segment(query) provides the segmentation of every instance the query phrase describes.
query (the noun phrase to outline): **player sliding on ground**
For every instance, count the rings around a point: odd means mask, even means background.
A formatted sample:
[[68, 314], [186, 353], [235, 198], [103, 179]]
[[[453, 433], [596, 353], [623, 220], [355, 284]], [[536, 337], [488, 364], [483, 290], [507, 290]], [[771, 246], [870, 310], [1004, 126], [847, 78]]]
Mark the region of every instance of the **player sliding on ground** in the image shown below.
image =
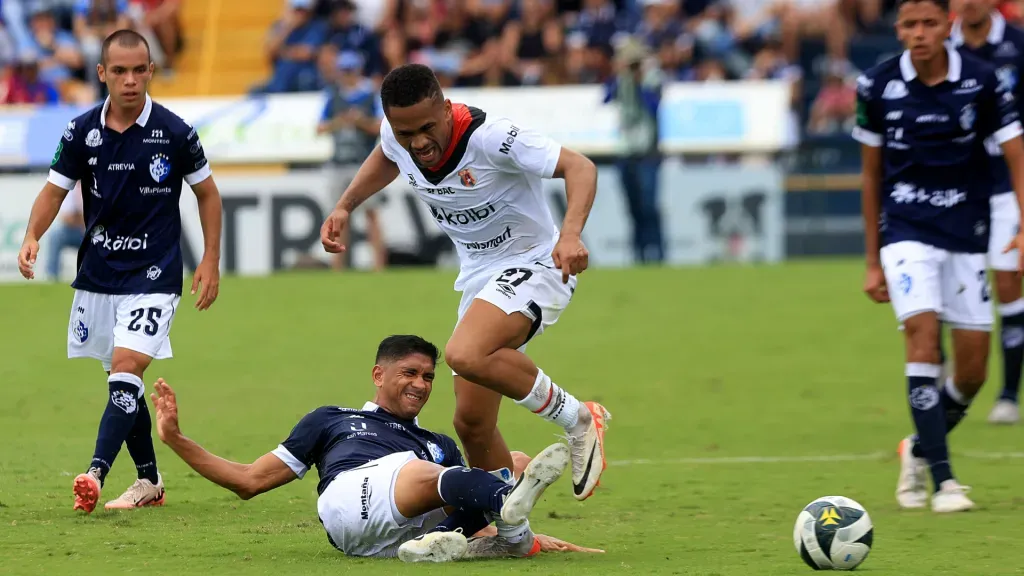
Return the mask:
[[201, 286], [195, 307], [205, 311], [218, 297], [221, 218], [221, 199], [196, 131], [172, 112], [152, 101], [146, 90], [154, 68], [146, 40], [133, 30], [118, 30], [104, 41], [97, 73], [111, 94], [105, 101], [69, 123], [54, 154], [47, 182], [34, 203], [19, 258], [20, 273], [31, 280], [41, 237], [51, 225], [66, 194], [81, 181], [87, 233], [79, 253], [67, 340], [68, 358], [97, 358], [107, 373], [108, 401], [99, 424], [94, 454], [86, 471], [74, 478], [74, 509], [91, 513], [97, 504], [106, 477], [124, 443], [136, 466], [139, 479], [120, 496], [105, 503], [106, 508], [122, 509], [162, 505], [165, 486], [156, 466], [150, 414], [144, 396], [143, 374], [152, 360], [172, 357], [169, 334], [182, 292], [183, 274], [179, 204], [183, 179], [196, 194], [205, 242], [205, 252], [193, 279], [192, 294]]
[[[930, 470], [934, 488], [930, 505], [935, 512], [954, 512], [973, 508], [965, 487], [956, 481], [950, 465], [946, 436], [960, 421], [985, 380], [993, 315], [986, 275], [986, 256], [990, 239], [992, 175], [988, 149], [1001, 148], [1020, 207], [1024, 189], [1024, 148], [1016, 102], [1010, 86], [999, 78], [994, 67], [943, 42], [951, 31], [947, 0], [901, 0], [898, 11], [897, 30], [905, 51], [871, 69], [858, 79], [858, 115], [853, 137], [862, 143], [862, 197], [865, 226], [867, 268], [865, 291], [876, 302], [890, 302], [904, 330], [909, 404], [917, 433], [900, 443], [901, 467], [896, 495], [903, 508], [924, 508], [929, 498], [925, 474]], [[940, 383], [940, 320], [952, 327], [955, 375]], [[1018, 233], [1002, 250], [1024, 247], [1024, 237]]]
[[[399, 177], [413, 188], [454, 243], [462, 265], [454, 287], [462, 293], [457, 324], [444, 352], [455, 377], [456, 410], [454, 425], [472, 466], [493, 470], [512, 467], [511, 454], [496, 426], [502, 395], [565, 430], [571, 452], [574, 497], [582, 501], [592, 494], [605, 467], [603, 434], [609, 414], [599, 403], [582, 403], [560, 387], [524, 353], [527, 342], [555, 323], [569, 304], [579, 275], [588, 267], [588, 252], [580, 238], [596, 193], [596, 168], [590, 160], [534, 131], [472, 107], [446, 100], [431, 69], [411, 63], [392, 70], [383, 81], [380, 92], [385, 119], [381, 126], [381, 142], [368, 157], [322, 227], [321, 240], [327, 252], [338, 253], [346, 248], [337, 241], [356, 207]], [[559, 232], [544, 197], [542, 179], [565, 178], [567, 210]], [[523, 555], [531, 549], [529, 524], [510, 526], [499, 521], [497, 528], [503, 539], [493, 541]]]
[[[248, 465], [231, 462], [211, 454], [181, 433], [178, 421], [178, 406], [173, 390], [160, 378], [152, 396], [156, 408], [159, 437], [199, 474], [246, 500], [304, 476], [312, 465], [319, 471], [317, 513], [331, 544], [349, 556], [398, 557], [408, 562], [515, 556], [493, 542], [498, 537], [487, 527], [497, 517], [512, 525], [523, 524], [536, 502], [568, 465], [568, 450], [562, 443], [549, 446], [532, 460], [520, 455], [514, 486], [508, 468], [493, 474], [477, 468], [467, 468], [453, 439], [419, 427], [417, 417], [430, 396], [439, 352], [434, 345], [416, 336], [391, 336], [380, 343], [372, 376], [377, 390], [374, 400], [359, 410], [325, 405], [304, 416], [281, 445]], [[542, 535], [532, 536], [527, 556], [546, 549], [597, 552]], [[452, 510], [446, 518], [444, 508]]]
[[[999, 397], [989, 415], [989, 422], [999, 424], [1013, 424], [1019, 420], [1018, 401], [1024, 357], [1024, 303], [1021, 280], [1017, 273], [1018, 254], [1016, 250], [1006, 252], [1002, 249], [1012, 240], [1020, 224], [1020, 211], [1006, 164], [998, 146], [988, 146], [991, 159], [989, 170], [993, 176], [991, 207], [991, 234], [987, 261], [993, 272], [995, 291], [1001, 322], [1001, 336], [1004, 384]], [[992, 64], [996, 69], [997, 81], [1006, 85], [1014, 94], [1018, 113], [1023, 112], [1024, 100], [1019, 75], [1024, 68], [1024, 31], [1008, 23], [996, 8], [997, 0], [954, 0], [952, 6], [958, 17], [954, 23], [950, 38], [954, 45]]]

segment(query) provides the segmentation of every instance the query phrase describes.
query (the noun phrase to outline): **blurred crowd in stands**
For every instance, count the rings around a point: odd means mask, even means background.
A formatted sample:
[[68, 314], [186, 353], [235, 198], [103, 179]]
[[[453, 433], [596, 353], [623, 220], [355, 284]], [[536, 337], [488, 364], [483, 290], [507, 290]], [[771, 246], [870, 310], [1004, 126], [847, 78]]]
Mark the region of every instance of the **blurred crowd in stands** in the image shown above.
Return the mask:
[[173, 73], [173, 60], [183, 47], [178, 15], [181, 0], [0, 0], [0, 104], [40, 104], [60, 102], [91, 103], [105, 96], [105, 89], [99, 82], [95, 71], [103, 38], [116, 29], [130, 27], [144, 34], [151, 45], [155, 61], [165, 74]]
[[[899, 50], [893, 29], [896, 0], [285, 0], [284, 13], [269, 33], [265, 49], [274, 71], [265, 84], [253, 88], [257, 93], [319, 90], [335, 82], [343, 61], [350, 73], [355, 61], [363, 77], [377, 81], [391, 68], [406, 61], [431, 65], [445, 86], [509, 86], [604, 82], [614, 76], [616, 47], [628, 36], [641, 41], [669, 81], [698, 82], [731, 79], [786, 79], [794, 82], [793, 106], [809, 134], [827, 134], [849, 128], [855, 105], [853, 81], [858, 71]], [[1020, 21], [1020, 1], [1004, 2], [1002, 9], [1011, 21]]]
[[[284, 92], [321, 90], [336, 84], [343, 71], [375, 82], [400, 62], [417, 62], [432, 66], [445, 86], [507, 86], [605, 82], [614, 76], [616, 48], [628, 37], [640, 41], [669, 81], [698, 82], [731, 79], [788, 79], [794, 84], [794, 108], [809, 134], [827, 134], [847, 129], [856, 103], [852, 81], [858, 71], [899, 50], [892, 29], [896, 0], [259, 0], [282, 3], [283, 13], [268, 33], [263, 49], [273, 72], [254, 92]], [[0, 0], [0, 64], [0, 103], [91, 102], [104, 95], [94, 72], [102, 37], [115, 28], [131, 26], [149, 37], [159, 69], [168, 74], [183, 43], [178, 17], [181, 0]], [[1001, 9], [1012, 23], [1022, 21], [1024, 0], [1002, 1]]]

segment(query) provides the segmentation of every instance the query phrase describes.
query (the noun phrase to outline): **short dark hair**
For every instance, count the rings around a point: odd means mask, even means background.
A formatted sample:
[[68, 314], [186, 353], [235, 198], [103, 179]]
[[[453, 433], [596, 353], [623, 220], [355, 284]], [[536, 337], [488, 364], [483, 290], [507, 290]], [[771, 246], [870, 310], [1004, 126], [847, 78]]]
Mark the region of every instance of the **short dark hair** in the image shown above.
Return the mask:
[[949, 0], [899, 0], [898, 7], [907, 4], [914, 4], [922, 2], [930, 2], [935, 4], [941, 9], [946, 12], [950, 12], [950, 4]]
[[406, 64], [397, 67], [388, 73], [382, 81], [380, 92], [382, 107], [386, 110], [392, 107], [402, 108], [412, 106], [426, 99], [438, 98], [443, 94], [439, 83], [431, 68], [421, 64]]
[[120, 29], [107, 36], [102, 45], [101, 58], [101, 62], [105, 65], [110, 46], [116, 43], [120, 46], [126, 48], [134, 48], [141, 44], [146, 46], [147, 54], [147, 58], [151, 61], [151, 54], [150, 47], [147, 40], [139, 33], [130, 29]]
[[375, 361], [376, 364], [395, 362], [414, 354], [422, 354], [430, 358], [436, 367], [440, 354], [437, 346], [420, 337], [413, 335], [393, 335], [386, 338], [379, 344]]

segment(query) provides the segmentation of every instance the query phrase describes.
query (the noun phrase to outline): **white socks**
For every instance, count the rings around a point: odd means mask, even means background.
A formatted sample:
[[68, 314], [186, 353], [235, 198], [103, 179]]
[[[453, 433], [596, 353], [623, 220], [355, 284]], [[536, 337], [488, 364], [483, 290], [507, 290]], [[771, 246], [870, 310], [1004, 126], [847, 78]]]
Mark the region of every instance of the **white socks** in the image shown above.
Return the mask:
[[579, 417], [580, 403], [577, 399], [554, 383], [542, 370], [538, 369], [538, 374], [532, 390], [526, 397], [515, 402], [545, 419], [559, 425], [568, 431], [576, 425]]

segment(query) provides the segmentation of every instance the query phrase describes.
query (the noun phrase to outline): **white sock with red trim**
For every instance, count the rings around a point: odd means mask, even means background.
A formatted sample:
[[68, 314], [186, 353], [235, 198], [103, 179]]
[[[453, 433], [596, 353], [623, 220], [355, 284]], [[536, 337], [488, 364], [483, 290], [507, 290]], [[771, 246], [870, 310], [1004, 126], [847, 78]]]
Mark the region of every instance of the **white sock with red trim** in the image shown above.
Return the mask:
[[523, 399], [515, 402], [545, 419], [555, 423], [567, 430], [571, 429], [578, 423], [580, 408], [580, 402], [573, 396], [562, 389], [549, 378], [542, 370], [538, 369], [538, 374], [531, 392]]

